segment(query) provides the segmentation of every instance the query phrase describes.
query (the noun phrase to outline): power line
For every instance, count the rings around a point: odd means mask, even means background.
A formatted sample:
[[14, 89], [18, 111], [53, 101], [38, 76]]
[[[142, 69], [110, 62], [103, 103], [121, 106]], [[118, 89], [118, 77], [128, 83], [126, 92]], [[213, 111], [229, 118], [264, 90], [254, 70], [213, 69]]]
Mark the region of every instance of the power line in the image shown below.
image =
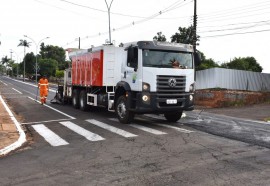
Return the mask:
[[[270, 12], [270, 7], [266, 5], [270, 5], [270, 4], [264, 4], [268, 2], [262, 2], [257, 4], [262, 4], [260, 5], [254, 4], [246, 6], [242, 6], [240, 11], [238, 8], [231, 9], [229, 10], [219, 11], [218, 14], [201, 14], [197, 17], [199, 17], [199, 22], [201, 23], [205, 23], [222, 21], [236, 19], [244, 18], [254, 16], [265, 16], [265, 14], [269, 14]], [[260, 11], [259, 13], [254, 13], [257, 12]], [[247, 8], [243, 8], [245, 7], [249, 7]], [[248, 6], [253, 6], [251, 7]]]
[[[199, 31], [199, 33], [203, 33], [216, 32], [221, 32], [233, 30], [245, 29], [249, 29], [255, 27], [268, 25], [270, 22], [270, 20], [266, 21], [256, 23], [258, 24], [244, 26], [240, 27], [229, 28], [225, 29], [209, 30], [203, 31]], [[265, 24], [260, 24], [260, 23], [264, 23]]]
[[270, 20], [265, 20], [263, 21], [249, 22], [245, 22], [235, 23], [223, 25], [214, 25], [216, 26], [212, 25], [206, 25], [201, 27], [197, 27], [199, 28], [214, 27], [225, 27], [229, 26], [240, 25], [245, 24], [243, 25], [248, 24], [252, 24], [265, 22], [269, 22]]
[[[105, 13], [107, 13], [107, 10], [104, 10], [98, 9], [84, 5], [83, 5], [76, 3], [65, 0], [58, 0], [63, 2], [65, 3], [72, 4], [72, 5], [80, 7], [89, 9], [100, 12]], [[180, 2], [179, 4], [179, 0], [177, 0], [177, 1], [165, 9], [164, 9], [162, 13], [173, 10], [174, 9], [179, 7], [176, 6], [180, 6], [183, 3], [185, 2]], [[134, 15], [125, 14], [114, 12], [109, 12], [112, 14], [120, 16], [136, 18], [149, 18], [147, 17], [140, 16]], [[169, 18], [163, 18], [166, 19], [171, 19]], [[187, 2], [186, 4], [188, 4]]]
[[[235, 12], [235, 11], [239, 12], [244, 11], [250, 9], [256, 8], [257, 7], [261, 7], [261, 6], [265, 7], [265, 4], [263, 3], [266, 3], [266, 5], [270, 5], [268, 3], [270, 2], [265, 1], [267, 2], [260, 2], [255, 4], [251, 4], [244, 6], [232, 8], [226, 10], [213, 12], [211, 13], [203, 14], [199, 14], [199, 16], [203, 18], [217, 16], [215, 15], [226, 14], [231, 14], [231, 12]], [[261, 4], [263, 5], [260, 5]], [[241, 10], [238, 10], [239, 9]]]
[[200, 38], [205, 38], [220, 37], [234, 35], [240, 35], [253, 33], [266, 32], [270, 31], [270, 29], [264, 29], [266, 30], [261, 30], [246, 32], [233, 33], [225, 34], [217, 35], [207, 36], [203, 36]]
[[[185, 3], [180, 6], [179, 0], [162, 10], [157, 13], [154, 14], [150, 16], [145, 18], [138, 21], [133, 21], [130, 23], [118, 28], [113, 29], [113, 31], [117, 31], [122, 30], [135, 25], [135, 24], [139, 24], [150, 20], [156, 18], [154, 17], [160, 16], [160, 15], [173, 10], [177, 7], [178, 8], [182, 7], [192, 2], [192, 0], [189, 0], [191, 1]], [[108, 32], [98, 32], [100, 33], [89, 36], [86, 36], [81, 39], [82, 40], [97, 37], [103, 35], [108, 34]], [[71, 42], [67, 43], [68, 44], [64, 46], [71, 45], [69, 44], [76, 42], [74, 41]]]

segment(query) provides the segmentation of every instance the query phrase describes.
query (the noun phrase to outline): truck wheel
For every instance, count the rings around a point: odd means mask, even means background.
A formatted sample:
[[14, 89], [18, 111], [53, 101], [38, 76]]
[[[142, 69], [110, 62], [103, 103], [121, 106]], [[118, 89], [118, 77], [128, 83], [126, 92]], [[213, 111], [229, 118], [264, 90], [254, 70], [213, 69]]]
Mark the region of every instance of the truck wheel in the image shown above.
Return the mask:
[[80, 102], [79, 107], [80, 105], [80, 110], [85, 111], [86, 111], [88, 107], [87, 106], [87, 95], [85, 90], [82, 90], [80, 93], [80, 99], [79, 104]]
[[79, 90], [75, 89], [74, 89], [72, 93], [72, 104], [74, 108], [78, 109], [79, 107]]
[[130, 123], [133, 119], [134, 117], [134, 113], [130, 111], [127, 110], [127, 98], [125, 96], [121, 96], [117, 99], [116, 108], [116, 113], [118, 118], [121, 123], [126, 124]]
[[167, 121], [172, 122], [176, 122], [180, 119], [182, 115], [182, 111], [179, 112], [165, 113], [164, 116], [165, 117]]

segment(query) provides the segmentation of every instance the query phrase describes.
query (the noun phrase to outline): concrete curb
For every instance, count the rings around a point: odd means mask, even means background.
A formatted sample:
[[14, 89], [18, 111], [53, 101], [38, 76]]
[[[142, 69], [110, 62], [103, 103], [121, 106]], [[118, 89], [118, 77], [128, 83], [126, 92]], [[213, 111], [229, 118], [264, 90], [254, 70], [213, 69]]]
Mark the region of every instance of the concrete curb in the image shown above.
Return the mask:
[[11, 111], [3, 99], [1, 95], [0, 96], [0, 100], [4, 106], [9, 115], [11, 119], [14, 123], [16, 127], [19, 134], [19, 139], [17, 141], [10, 145], [2, 149], [0, 149], [0, 155], [5, 155], [10, 152], [16, 149], [17, 148], [21, 147], [26, 141], [26, 135], [23, 130], [20, 124], [16, 119]]

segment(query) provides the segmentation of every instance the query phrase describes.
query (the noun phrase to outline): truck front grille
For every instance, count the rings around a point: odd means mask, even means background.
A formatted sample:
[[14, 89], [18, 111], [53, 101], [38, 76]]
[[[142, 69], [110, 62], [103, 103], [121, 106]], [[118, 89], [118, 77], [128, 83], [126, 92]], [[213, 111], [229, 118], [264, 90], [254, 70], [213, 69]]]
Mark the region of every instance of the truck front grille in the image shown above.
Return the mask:
[[[186, 83], [186, 76], [167, 76], [159, 75], [161, 76], [157, 76], [157, 99], [158, 103], [157, 103], [159, 107], [179, 107], [183, 106], [185, 99], [185, 95], [186, 95], [185, 91]], [[177, 100], [177, 104], [167, 104], [167, 102], [165, 102], [169, 99], [175, 99]]]

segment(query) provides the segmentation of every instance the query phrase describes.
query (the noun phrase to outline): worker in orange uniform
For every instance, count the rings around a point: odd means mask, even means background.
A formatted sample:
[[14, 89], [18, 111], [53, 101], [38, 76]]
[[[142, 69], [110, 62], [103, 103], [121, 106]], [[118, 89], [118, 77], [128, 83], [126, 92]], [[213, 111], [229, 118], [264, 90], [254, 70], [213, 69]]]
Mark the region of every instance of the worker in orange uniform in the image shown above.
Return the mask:
[[41, 104], [44, 105], [42, 104], [46, 103], [47, 95], [48, 97], [49, 85], [48, 80], [44, 74], [40, 80], [39, 79], [38, 87], [40, 90], [40, 96]]

